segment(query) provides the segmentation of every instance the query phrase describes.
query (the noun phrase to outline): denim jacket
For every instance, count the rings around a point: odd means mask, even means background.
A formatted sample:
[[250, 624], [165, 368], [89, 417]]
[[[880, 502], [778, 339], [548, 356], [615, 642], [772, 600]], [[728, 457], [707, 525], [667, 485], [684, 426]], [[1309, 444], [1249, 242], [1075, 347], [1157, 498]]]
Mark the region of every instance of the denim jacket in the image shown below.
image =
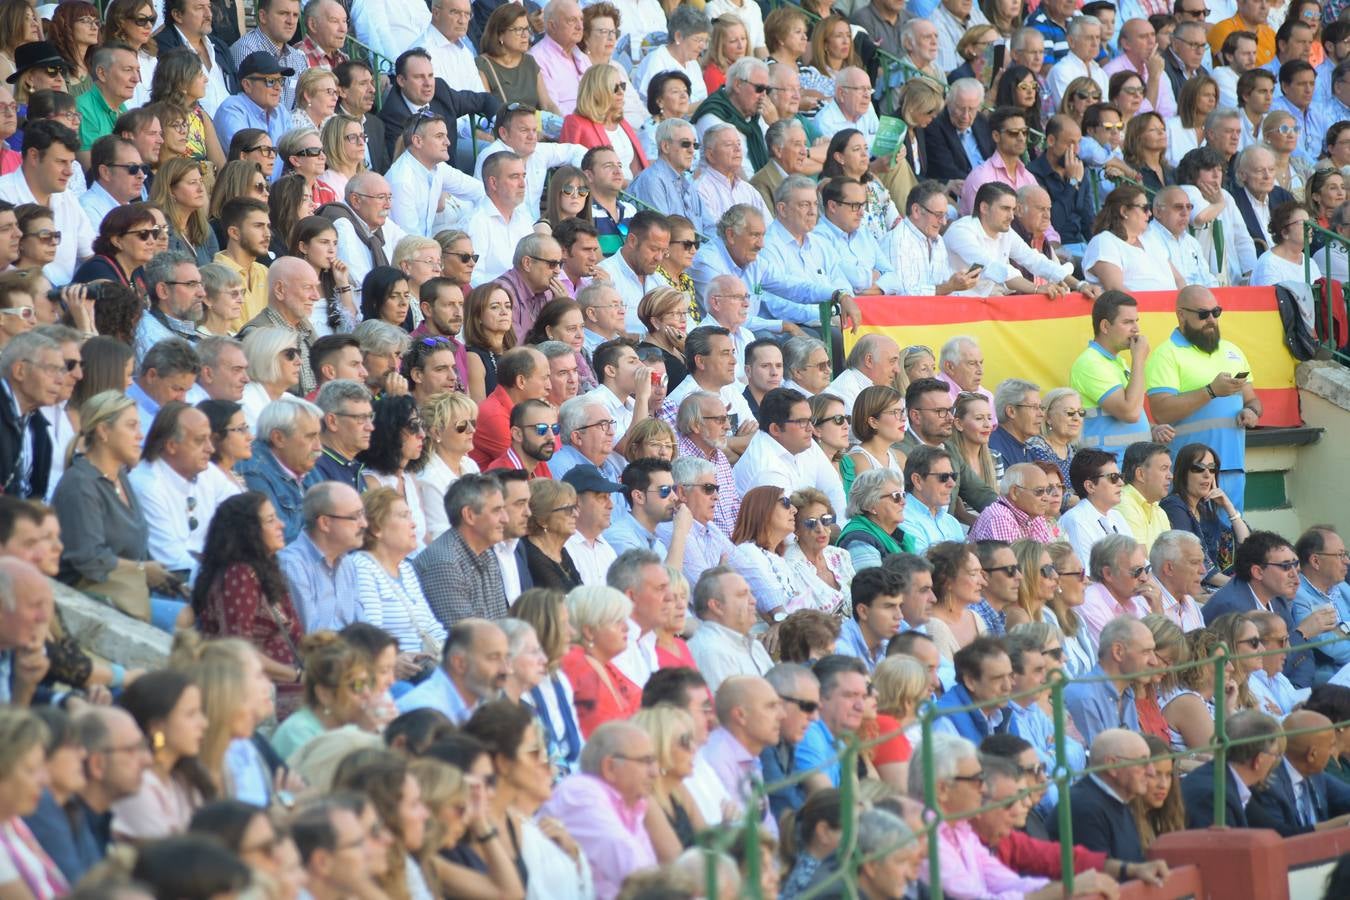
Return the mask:
[[304, 492], [324, 479], [317, 469], [312, 469], [299, 481], [286, 471], [276, 458], [269, 445], [261, 440], [254, 440], [252, 459], [239, 461], [235, 469], [243, 478], [249, 489], [266, 495], [272, 502], [278, 516], [285, 524], [285, 539], [288, 544], [296, 539], [303, 528], [302, 503]]

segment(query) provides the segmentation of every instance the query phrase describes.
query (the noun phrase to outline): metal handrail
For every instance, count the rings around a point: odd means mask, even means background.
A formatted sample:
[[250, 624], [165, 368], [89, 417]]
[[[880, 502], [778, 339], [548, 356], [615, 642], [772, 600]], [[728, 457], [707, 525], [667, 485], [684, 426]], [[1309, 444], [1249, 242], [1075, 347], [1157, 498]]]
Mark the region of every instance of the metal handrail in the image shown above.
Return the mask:
[[1303, 265], [1305, 282], [1311, 286], [1311, 264], [1313, 260], [1313, 252], [1312, 245], [1315, 237], [1319, 235], [1324, 239], [1322, 273], [1326, 280], [1322, 286], [1319, 299], [1323, 310], [1324, 318], [1325, 338], [1322, 343], [1324, 349], [1338, 361], [1350, 366], [1350, 355], [1336, 345], [1334, 311], [1332, 301], [1333, 292], [1330, 283], [1331, 257], [1333, 244], [1339, 244], [1345, 252], [1350, 253], [1350, 240], [1335, 232], [1317, 225], [1311, 218], [1303, 222]]
[[[1074, 869], [1070, 781], [1085, 775], [1141, 764], [1139, 759], [1070, 770], [1066, 751], [1068, 730], [1063, 691], [1068, 684], [1111, 681], [1111, 676], [1088, 676], [1070, 679], [1060, 670], [1047, 685], [987, 701], [939, 709], [932, 703], [923, 704], [918, 718], [922, 731], [918, 759], [923, 768], [930, 890], [933, 900], [942, 900], [940, 848], [936, 839], [937, 828], [948, 820], [936, 803], [937, 783], [932, 751], [933, 725], [937, 719], [997, 706], [1050, 691], [1055, 739], [1055, 769], [1046, 779], [1059, 787], [1058, 821], [1062, 879], [1067, 897], [1073, 893]], [[760, 811], [770, 795], [798, 784], [836, 764], [840, 768], [841, 830], [839, 869], [800, 897], [805, 900], [845, 884], [848, 896], [855, 895], [857, 871], [863, 861], [856, 844], [857, 755], [897, 736], [895, 730], [865, 741], [846, 735], [834, 757], [811, 770], [794, 773], [774, 783], [752, 785], [742, 825], [711, 831], [700, 838], [701, 845], [711, 851], [727, 851], [738, 839], [752, 843], [745, 843], [747, 871], [743, 895], [756, 898], [759, 872], [758, 837]], [[1235, 740], [1227, 735], [1227, 712], [1224, 702], [1226, 668], [1230, 662], [1305, 651], [1348, 639], [1337, 632], [1331, 636], [1294, 646], [1234, 654], [1221, 645], [1212, 656], [1137, 673], [1135, 677], [1174, 673], [1211, 665], [1214, 670], [1215, 721], [1214, 737], [1207, 745], [1149, 757], [1149, 763], [1213, 753], [1214, 762], [1214, 826], [1223, 827], [1226, 819], [1227, 755], [1233, 747], [1316, 732], [1321, 729], [1280, 729], [1270, 735]], [[981, 806], [977, 813], [1005, 806], [1042, 789], [1035, 784], [1003, 800]], [[709, 896], [716, 891], [716, 860], [710, 852], [707, 867]], [[1350, 726], [1350, 720], [1332, 724], [1337, 729]], [[888, 846], [880, 856], [901, 848]]]

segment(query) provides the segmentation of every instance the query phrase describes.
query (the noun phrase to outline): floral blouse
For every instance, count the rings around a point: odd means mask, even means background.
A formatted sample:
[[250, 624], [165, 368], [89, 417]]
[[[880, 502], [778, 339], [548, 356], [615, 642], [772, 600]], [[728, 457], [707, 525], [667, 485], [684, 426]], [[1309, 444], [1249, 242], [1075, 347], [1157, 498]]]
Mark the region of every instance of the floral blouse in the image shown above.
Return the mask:
[[826, 567], [841, 587], [836, 589], [819, 577], [813, 564], [807, 559], [798, 545], [794, 542], [786, 550], [784, 556], [789, 563], [795, 565], [807, 575], [807, 584], [816, 608], [831, 614], [851, 618], [850, 585], [855, 572], [852, 558], [848, 551], [834, 546], [823, 547], [822, 554]]
[[862, 222], [863, 227], [868, 229], [876, 241], [883, 246], [887, 246], [886, 239], [893, 223], [899, 219], [899, 213], [885, 186], [877, 178], [870, 178], [865, 184], [868, 194]]

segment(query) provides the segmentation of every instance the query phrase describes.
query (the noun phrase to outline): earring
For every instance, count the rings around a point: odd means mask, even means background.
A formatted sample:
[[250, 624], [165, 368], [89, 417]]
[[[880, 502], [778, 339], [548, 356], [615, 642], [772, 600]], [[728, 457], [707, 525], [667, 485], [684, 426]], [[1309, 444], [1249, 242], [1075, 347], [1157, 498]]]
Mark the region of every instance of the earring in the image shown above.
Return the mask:
[[163, 750], [166, 745], [166, 738], [162, 731], [155, 731], [152, 736], [152, 749], [156, 752]]

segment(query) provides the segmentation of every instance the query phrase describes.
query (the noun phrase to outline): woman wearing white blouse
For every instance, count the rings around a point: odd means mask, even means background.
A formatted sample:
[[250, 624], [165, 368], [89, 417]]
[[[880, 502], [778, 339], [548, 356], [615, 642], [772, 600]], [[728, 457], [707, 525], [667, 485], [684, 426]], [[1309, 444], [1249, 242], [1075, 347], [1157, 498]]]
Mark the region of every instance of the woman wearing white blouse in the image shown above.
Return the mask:
[[1179, 290], [1185, 286], [1185, 282], [1170, 261], [1167, 251], [1147, 230], [1150, 219], [1150, 202], [1141, 187], [1123, 183], [1108, 194], [1102, 209], [1094, 222], [1094, 236], [1087, 246], [1082, 265], [1088, 281], [1100, 285], [1104, 289], [1131, 292], [1157, 290]]
[[368, 448], [357, 454], [357, 460], [365, 466], [364, 477], [368, 488], [383, 487], [391, 488], [406, 504], [415, 526], [417, 542], [415, 552], [426, 544], [426, 523], [418, 490], [415, 485], [413, 473], [419, 470], [424, 456], [425, 436], [423, 424], [412, 395], [405, 395], [381, 397], [374, 405], [374, 427]]
[[408, 655], [427, 655], [438, 661], [447, 634], [445, 628], [436, 618], [428, 605], [415, 572], [407, 557], [419, 547], [411, 514], [405, 501], [391, 488], [378, 487], [363, 494], [367, 525], [363, 549], [352, 554], [357, 580], [358, 602], [366, 621], [397, 638], [400, 656], [406, 661]]
[[1259, 257], [1253, 269], [1249, 282], [1251, 286], [1270, 286], [1284, 282], [1313, 283], [1323, 276], [1315, 258], [1310, 261], [1308, 275], [1305, 281], [1303, 254], [1304, 223], [1311, 218], [1305, 208], [1296, 201], [1289, 201], [1274, 208], [1271, 212], [1269, 229], [1274, 245]]
[[766, 621], [776, 621], [778, 616], [803, 608], [815, 606], [806, 572], [800, 566], [789, 561], [783, 555], [787, 540], [795, 531], [796, 510], [782, 488], [775, 486], [761, 486], [750, 490], [743, 497], [732, 539], [737, 546], [727, 563], [747, 581], [756, 600], [757, 610]]
[[419, 411], [431, 451], [425, 455], [425, 464], [414, 476], [420, 506], [425, 518], [427, 543], [433, 541], [450, 528], [444, 507], [444, 496], [450, 485], [461, 476], [479, 472], [480, 468], [469, 455], [476, 431], [477, 407], [465, 393], [447, 392], [431, 396]]

